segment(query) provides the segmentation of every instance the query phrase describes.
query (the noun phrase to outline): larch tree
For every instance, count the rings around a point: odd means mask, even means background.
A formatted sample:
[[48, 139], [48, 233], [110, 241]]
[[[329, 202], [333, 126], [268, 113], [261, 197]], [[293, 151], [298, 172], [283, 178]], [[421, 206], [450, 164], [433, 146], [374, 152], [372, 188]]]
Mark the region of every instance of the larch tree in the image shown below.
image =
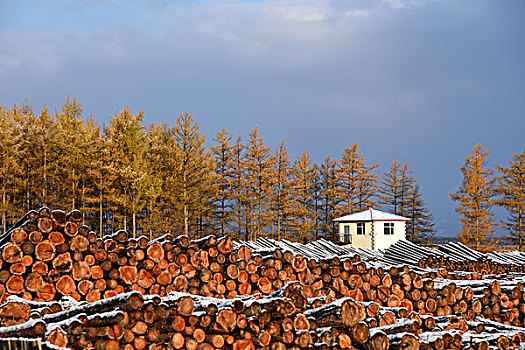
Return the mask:
[[317, 217], [314, 208], [313, 193], [316, 173], [310, 157], [307, 152], [303, 152], [294, 162], [290, 172], [290, 180], [291, 196], [293, 199], [291, 210], [291, 214], [293, 219], [292, 224], [292, 238], [296, 241], [308, 242], [311, 238], [312, 231], [315, 227]]
[[231, 213], [232, 172], [232, 144], [231, 146], [232, 135], [223, 126], [214, 139], [215, 144], [210, 148], [215, 162], [216, 190], [214, 197], [216, 201], [213, 210], [213, 220], [216, 227], [221, 236], [226, 234], [230, 224], [232, 212]]
[[337, 173], [338, 179], [338, 196], [342, 202], [339, 203], [338, 214], [347, 214], [365, 210], [369, 208], [374, 204], [373, 200], [376, 189], [376, 183], [377, 175], [373, 173], [373, 170], [378, 167], [378, 164], [367, 167], [364, 158], [358, 153], [358, 143], [354, 143], [350, 148], [346, 148], [343, 152], [342, 157], [339, 163], [339, 168]]
[[336, 225], [333, 220], [336, 218], [337, 210], [340, 200], [338, 188], [339, 188], [338, 165], [338, 161], [328, 156], [321, 165], [319, 169], [320, 193], [321, 202], [320, 209], [320, 229], [325, 238], [332, 240], [336, 239]]
[[318, 164], [314, 162], [313, 165], [313, 175], [311, 192], [312, 200], [312, 206], [311, 210], [313, 211], [314, 223], [313, 227], [311, 231], [312, 237], [317, 240], [319, 237], [323, 236], [322, 225], [322, 194], [322, 188], [321, 179], [320, 168]]
[[428, 243], [434, 236], [436, 232], [434, 219], [428, 208], [426, 206], [420, 192], [420, 188], [412, 175], [409, 180], [410, 184], [405, 206], [405, 216], [411, 220], [406, 223], [406, 229], [407, 239], [415, 243]]
[[184, 112], [178, 116], [174, 128], [175, 143], [176, 147], [175, 159], [176, 163], [175, 182], [175, 196], [176, 200], [175, 205], [180, 214], [180, 221], [184, 234], [189, 235], [192, 227], [194, 233], [198, 235], [203, 234], [205, 230], [205, 221], [210, 217], [212, 204], [211, 202], [214, 191], [213, 160], [211, 156], [204, 147], [205, 137], [199, 132], [200, 125], [194, 121], [193, 117], [190, 113]]
[[245, 159], [245, 167], [246, 187], [248, 203], [248, 208], [252, 211], [247, 215], [251, 217], [249, 239], [254, 240], [258, 237], [266, 234], [270, 226], [269, 206], [270, 202], [272, 170], [273, 171], [274, 158], [270, 148], [264, 145], [264, 139], [260, 137], [258, 127], [256, 127], [250, 133], [246, 144]]
[[487, 165], [488, 151], [484, 150], [481, 144], [476, 144], [473, 149], [473, 152], [467, 156], [464, 164], [461, 169], [463, 176], [461, 187], [456, 191], [449, 195], [452, 200], [457, 203], [455, 209], [460, 216], [461, 230], [458, 235], [458, 241], [472, 247], [488, 249], [496, 242], [491, 238], [495, 232], [495, 216], [492, 211], [492, 201], [494, 194], [494, 181], [491, 170]]
[[83, 108], [79, 101], [73, 98], [66, 97], [59, 111], [55, 111], [57, 133], [56, 142], [59, 155], [56, 170], [58, 176], [56, 190], [58, 191], [57, 197], [61, 199], [61, 204], [64, 208], [73, 209], [77, 209], [82, 208], [80, 187], [83, 179], [83, 175], [86, 174], [86, 167], [91, 161], [86, 151], [88, 145], [85, 143], [83, 131]]
[[495, 190], [496, 199], [495, 204], [501, 206], [508, 212], [508, 216], [501, 223], [506, 232], [504, 237], [515, 244], [521, 252], [524, 248], [525, 242], [525, 150], [520, 154], [514, 154], [507, 167], [495, 166], [499, 173]]
[[408, 163], [402, 165], [397, 161], [393, 161], [390, 165], [390, 167], [388, 171], [382, 174], [382, 180], [378, 191], [379, 203], [393, 214], [403, 216], [407, 216], [406, 209], [407, 211], [406, 205], [408, 196], [410, 189], [410, 181], [412, 174], [408, 167]]
[[167, 124], [154, 123], [149, 126], [146, 134], [148, 145], [146, 156], [148, 164], [148, 174], [149, 178], [148, 185], [146, 189], [146, 213], [144, 229], [151, 237], [165, 233], [171, 233], [172, 228], [176, 222], [170, 201], [175, 199], [170, 197], [174, 192], [173, 187], [174, 175], [176, 167], [175, 162], [175, 155], [176, 149], [173, 131], [171, 127]]
[[19, 145], [19, 136], [17, 120], [12, 116], [12, 110], [4, 108], [0, 105], [0, 166], [1, 194], [2, 198], [0, 210], [1, 210], [1, 219], [2, 231], [4, 234], [7, 230], [11, 220], [15, 218], [16, 213], [12, 207], [16, 207], [17, 188], [18, 188], [17, 180], [20, 174], [20, 167], [17, 161], [17, 156]]
[[231, 220], [229, 230], [232, 235], [235, 239], [249, 239], [251, 217], [248, 217], [252, 210], [248, 208], [249, 203], [247, 196], [247, 191], [244, 164], [244, 150], [245, 148], [240, 137], [238, 137], [232, 146], [231, 161], [231, 194], [230, 198], [231, 204]]
[[148, 182], [148, 163], [146, 159], [146, 152], [147, 148], [144, 128], [142, 123], [144, 116], [143, 112], [136, 114], [131, 113], [129, 107], [126, 106], [122, 112], [118, 113], [110, 120], [110, 124], [105, 133], [108, 140], [109, 159], [110, 165], [108, 172], [112, 179], [111, 201], [117, 205], [114, 215], [121, 211], [117, 217], [121, 219], [123, 223], [123, 229], [128, 229], [128, 218], [131, 217], [131, 230], [133, 237], [137, 237], [137, 217], [140, 211], [144, 208], [145, 202], [145, 194]]
[[275, 239], [280, 240], [286, 235], [289, 229], [289, 216], [291, 199], [290, 186], [290, 162], [287, 148], [284, 139], [279, 142], [275, 152], [275, 167], [273, 172], [272, 183], [271, 208], [273, 225], [272, 226], [272, 235]]
[[102, 237], [108, 232], [113, 232], [112, 228], [109, 227], [107, 217], [109, 213], [109, 205], [111, 186], [111, 178], [109, 171], [111, 162], [109, 155], [108, 143], [106, 135], [102, 134], [101, 129], [91, 117], [87, 122], [85, 129], [86, 134], [86, 140], [90, 140], [87, 150], [90, 163], [88, 167], [86, 176], [89, 180], [87, 186], [83, 188], [86, 192], [84, 198], [88, 211], [93, 217], [93, 229]]
[[17, 190], [16, 201], [21, 209], [20, 215], [40, 205], [39, 200], [39, 195], [41, 192], [38, 180], [36, 179], [40, 177], [42, 164], [41, 160], [38, 154], [38, 142], [35, 136], [36, 118], [31, 107], [26, 105], [14, 106], [11, 111], [12, 118], [16, 121], [17, 145], [16, 159], [18, 174], [19, 175], [16, 179], [16, 184]]
[[56, 142], [57, 144], [56, 122], [50, 114], [47, 106], [44, 106], [34, 121], [34, 125], [35, 151], [35, 159], [38, 163], [38, 173], [36, 177], [37, 182], [41, 183], [38, 195], [40, 204], [44, 206], [48, 206], [52, 203], [56, 203], [57, 196], [52, 189], [57, 187], [57, 172], [52, 170], [58, 162]]

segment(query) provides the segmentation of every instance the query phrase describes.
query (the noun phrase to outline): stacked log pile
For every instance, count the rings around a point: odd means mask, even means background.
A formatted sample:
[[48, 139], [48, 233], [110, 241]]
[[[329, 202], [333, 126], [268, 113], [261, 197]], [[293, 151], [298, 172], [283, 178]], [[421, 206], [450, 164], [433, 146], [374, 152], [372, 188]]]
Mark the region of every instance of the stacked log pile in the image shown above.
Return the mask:
[[[134, 240], [124, 230], [100, 239], [82, 223], [82, 214], [76, 210], [70, 213], [45, 208], [27, 214], [24, 221], [2, 238], [0, 266], [0, 337], [19, 337], [40, 338], [58, 346], [79, 349], [165, 349], [195, 349], [310, 348], [401, 349], [479, 348], [511, 346], [524, 341], [525, 297], [520, 277], [512, 274], [521, 271], [522, 266], [501, 264], [488, 260], [477, 266], [478, 260], [456, 261], [436, 253], [420, 261], [420, 267], [379, 263], [364, 263], [359, 255], [348, 255], [346, 250], [339, 251], [323, 241], [316, 244], [330, 251], [329, 259], [304, 245], [284, 243], [278, 248], [267, 247], [254, 253], [248, 244], [235, 243], [228, 237], [208, 236], [194, 241], [186, 236], [164, 236], [151, 241], [144, 236]], [[430, 265], [441, 261], [448, 261], [448, 265]], [[502, 275], [515, 276], [506, 281]]]

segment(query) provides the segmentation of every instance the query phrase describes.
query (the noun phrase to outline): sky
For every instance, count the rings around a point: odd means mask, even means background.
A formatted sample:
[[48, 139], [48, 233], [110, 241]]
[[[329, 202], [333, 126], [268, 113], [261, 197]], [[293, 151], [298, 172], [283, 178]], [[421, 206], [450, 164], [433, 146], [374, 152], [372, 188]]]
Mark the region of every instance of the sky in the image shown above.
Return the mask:
[[60, 105], [67, 95], [79, 98], [86, 115], [92, 114], [103, 125], [116, 112], [128, 104], [133, 112], [144, 111], [146, 122], [174, 122], [178, 114], [185, 111], [192, 113], [210, 142], [222, 125], [236, 136], [246, 137], [251, 129], [258, 125], [266, 144], [273, 147], [284, 137], [292, 159], [307, 150], [314, 161], [321, 162], [328, 155], [339, 158], [343, 150], [356, 142], [368, 164], [380, 163], [380, 171], [385, 171], [393, 160], [407, 162], [421, 188], [423, 197], [435, 218], [439, 235], [452, 236], [459, 231], [458, 219], [448, 195], [459, 187], [462, 179], [460, 168], [475, 144], [480, 143], [490, 152], [489, 164], [505, 165], [515, 153], [525, 150], [525, 2], [521, 0], [490, 1], [482, 0], [275, 0], [260, 1], [220, 0], [209, 1], [169, 0], [0, 0], [0, 103], [7, 106], [27, 101], [38, 111], [45, 103], [52, 108]]

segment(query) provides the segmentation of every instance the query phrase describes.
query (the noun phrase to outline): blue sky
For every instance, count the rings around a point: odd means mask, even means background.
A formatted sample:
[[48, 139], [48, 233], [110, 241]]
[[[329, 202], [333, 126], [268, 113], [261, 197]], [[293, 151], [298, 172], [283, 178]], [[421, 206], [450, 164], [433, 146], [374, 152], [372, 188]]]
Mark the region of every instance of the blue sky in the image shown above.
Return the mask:
[[361, 152], [369, 163], [380, 163], [383, 171], [392, 160], [408, 162], [436, 219], [440, 234], [453, 235], [460, 227], [448, 194], [459, 186], [461, 180], [460, 167], [475, 143], [481, 142], [490, 153], [490, 163], [505, 164], [514, 153], [525, 149], [525, 1], [372, 0], [178, 1], [49, 0], [17, 1], [0, 0], [0, 102], [7, 105], [27, 100], [38, 109], [45, 103], [51, 106], [59, 105], [67, 94], [79, 97], [87, 114], [92, 114], [103, 123], [117, 110], [128, 104], [134, 111], [144, 110], [147, 121], [173, 122], [179, 112], [192, 111], [209, 141], [222, 125], [236, 135], [245, 136], [257, 124], [268, 145], [275, 146], [283, 136], [293, 157], [307, 150], [317, 162], [329, 154], [338, 158], [344, 148], [359, 141]]

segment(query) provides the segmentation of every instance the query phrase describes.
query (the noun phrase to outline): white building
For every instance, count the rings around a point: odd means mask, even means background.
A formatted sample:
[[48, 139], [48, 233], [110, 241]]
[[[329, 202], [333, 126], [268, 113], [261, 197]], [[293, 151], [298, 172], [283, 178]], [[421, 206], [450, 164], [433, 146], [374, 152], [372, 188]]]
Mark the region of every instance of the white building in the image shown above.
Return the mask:
[[406, 222], [411, 220], [410, 219], [400, 216], [372, 209], [344, 216], [333, 220], [339, 224], [339, 238], [340, 242], [352, 247], [372, 249], [385, 249], [397, 241], [406, 239]]

